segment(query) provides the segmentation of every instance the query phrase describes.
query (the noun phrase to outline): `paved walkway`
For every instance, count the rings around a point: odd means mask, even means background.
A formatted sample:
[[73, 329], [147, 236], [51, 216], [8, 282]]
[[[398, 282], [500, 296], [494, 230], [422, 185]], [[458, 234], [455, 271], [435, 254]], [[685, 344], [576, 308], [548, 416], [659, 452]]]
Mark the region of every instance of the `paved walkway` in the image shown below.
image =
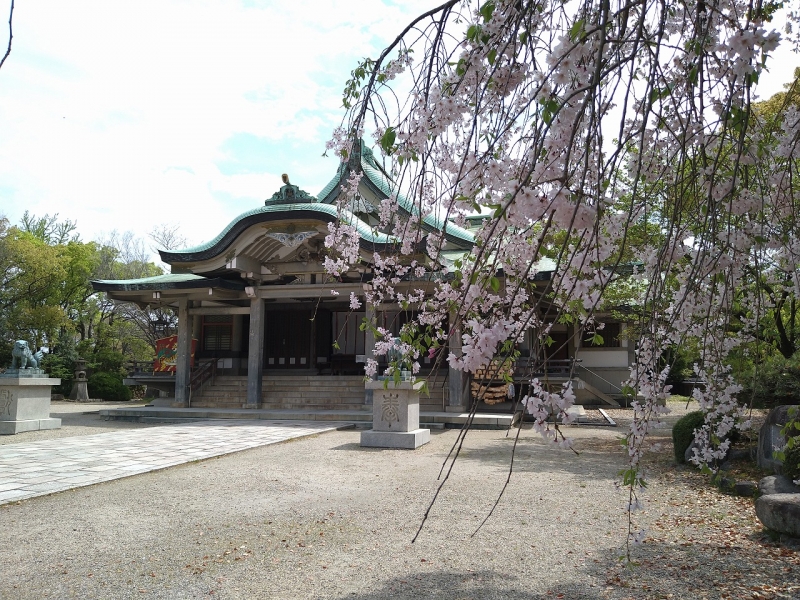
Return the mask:
[[352, 426], [341, 422], [270, 421], [263, 420], [212, 420], [182, 424], [116, 431], [98, 434], [0, 446], [0, 505], [11, 502], [162, 469], [172, 466]]

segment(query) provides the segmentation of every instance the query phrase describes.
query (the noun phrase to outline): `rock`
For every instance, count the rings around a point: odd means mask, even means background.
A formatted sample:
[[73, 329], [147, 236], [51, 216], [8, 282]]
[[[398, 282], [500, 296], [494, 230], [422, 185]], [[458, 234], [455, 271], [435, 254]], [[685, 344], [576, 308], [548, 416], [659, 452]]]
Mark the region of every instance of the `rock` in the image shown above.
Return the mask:
[[719, 488], [724, 491], [729, 491], [733, 489], [736, 483], [735, 479], [728, 477], [721, 477], [716, 480], [716, 482]]
[[775, 494], [800, 493], [800, 486], [795, 485], [790, 478], [782, 475], [778, 475], [774, 476], [768, 476], [761, 479], [758, 485], [759, 492], [762, 496]]
[[756, 513], [760, 521], [769, 529], [795, 537], [800, 537], [800, 494], [793, 494], [779, 493], [762, 496], [756, 500], [755, 505]]
[[725, 471], [730, 471], [733, 467], [732, 463], [731, 462], [726, 460], [726, 461], [722, 463], [719, 467], [720, 470]]
[[696, 441], [692, 441], [692, 442], [686, 450], [684, 454], [684, 459], [687, 464], [695, 464], [691, 460], [694, 456], [694, 451], [696, 447], [700, 451], [700, 446]]
[[755, 447], [748, 448], [738, 448], [730, 450], [727, 458], [731, 461], [752, 460], [755, 458]]
[[51, 394], [51, 401], [64, 401], [64, 395], [62, 394]]
[[780, 431], [790, 418], [788, 412], [792, 405], [784, 405], [773, 408], [769, 413], [765, 422], [759, 431], [759, 435], [757, 451], [757, 463], [760, 468], [771, 470], [780, 475], [782, 464], [780, 461], [773, 457], [773, 452], [775, 447], [782, 447], [785, 443], [784, 437], [780, 435]]
[[752, 481], [738, 481], [734, 486], [733, 491], [735, 495], [745, 497], [751, 497], [755, 496], [758, 489], [758, 484]]

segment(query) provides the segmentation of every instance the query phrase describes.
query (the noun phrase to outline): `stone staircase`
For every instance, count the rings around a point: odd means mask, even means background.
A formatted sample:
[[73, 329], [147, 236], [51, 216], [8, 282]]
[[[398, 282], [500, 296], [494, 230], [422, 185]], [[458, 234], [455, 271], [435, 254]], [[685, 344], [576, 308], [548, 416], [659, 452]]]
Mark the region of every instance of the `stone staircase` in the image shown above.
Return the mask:
[[[262, 378], [262, 409], [295, 410], [358, 410], [371, 411], [371, 407], [364, 405], [365, 395], [364, 380], [362, 376], [352, 376], [269, 374]], [[197, 394], [192, 395], [191, 404], [192, 408], [206, 408], [237, 409], [242, 408], [246, 401], [247, 383], [247, 376], [218, 376], [213, 385], [207, 385]], [[420, 400], [420, 410], [442, 410], [442, 389], [440, 384], [431, 390], [430, 396], [422, 396]]]

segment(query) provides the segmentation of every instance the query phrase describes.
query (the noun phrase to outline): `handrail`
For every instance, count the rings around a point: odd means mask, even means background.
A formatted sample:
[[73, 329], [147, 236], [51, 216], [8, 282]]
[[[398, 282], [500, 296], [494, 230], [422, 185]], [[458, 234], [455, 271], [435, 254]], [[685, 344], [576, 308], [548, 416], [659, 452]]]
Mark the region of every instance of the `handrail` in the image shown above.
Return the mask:
[[212, 359], [202, 362], [198, 362], [198, 366], [191, 374], [189, 386], [189, 398], [188, 403], [191, 407], [191, 400], [194, 392], [199, 393], [205, 384], [210, 380], [212, 386], [216, 378], [217, 363], [217, 359]]
[[515, 379], [530, 379], [534, 377], [547, 375], [552, 376], [568, 376], [572, 372], [574, 363], [580, 363], [582, 359], [554, 359], [546, 360], [531, 357], [526, 359], [517, 360], [515, 364]]
[[601, 376], [597, 373], [586, 367], [582, 365], [579, 365], [580, 368], [600, 379], [612, 387], [616, 389], [621, 393], [624, 393], [621, 388], [610, 381]]

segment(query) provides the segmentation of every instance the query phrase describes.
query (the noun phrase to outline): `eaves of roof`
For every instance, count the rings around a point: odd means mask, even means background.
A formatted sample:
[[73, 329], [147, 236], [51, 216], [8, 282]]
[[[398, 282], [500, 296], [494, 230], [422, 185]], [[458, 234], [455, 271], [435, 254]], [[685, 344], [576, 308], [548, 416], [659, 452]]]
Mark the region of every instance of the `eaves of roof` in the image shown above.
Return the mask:
[[316, 219], [327, 222], [335, 222], [340, 218], [354, 225], [360, 237], [360, 246], [367, 249], [384, 247], [395, 242], [393, 237], [373, 230], [370, 226], [348, 211], [343, 211], [339, 216], [336, 207], [328, 204], [314, 203], [298, 203], [294, 204], [274, 204], [261, 207], [243, 213], [237, 217], [213, 239], [201, 245], [181, 250], [159, 252], [162, 260], [169, 264], [192, 262], [211, 259], [221, 254], [231, 246], [241, 233], [250, 227], [259, 223], [285, 219], [289, 216], [293, 219]]
[[230, 280], [217, 277], [211, 278], [193, 274], [166, 274], [145, 278], [122, 280], [91, 280], [92, 287], [97, 291], [109, 292], [120, 291], [141, 291], [175, 289], [213, 288], [240, 291], [244, 290], [245, 282]]

